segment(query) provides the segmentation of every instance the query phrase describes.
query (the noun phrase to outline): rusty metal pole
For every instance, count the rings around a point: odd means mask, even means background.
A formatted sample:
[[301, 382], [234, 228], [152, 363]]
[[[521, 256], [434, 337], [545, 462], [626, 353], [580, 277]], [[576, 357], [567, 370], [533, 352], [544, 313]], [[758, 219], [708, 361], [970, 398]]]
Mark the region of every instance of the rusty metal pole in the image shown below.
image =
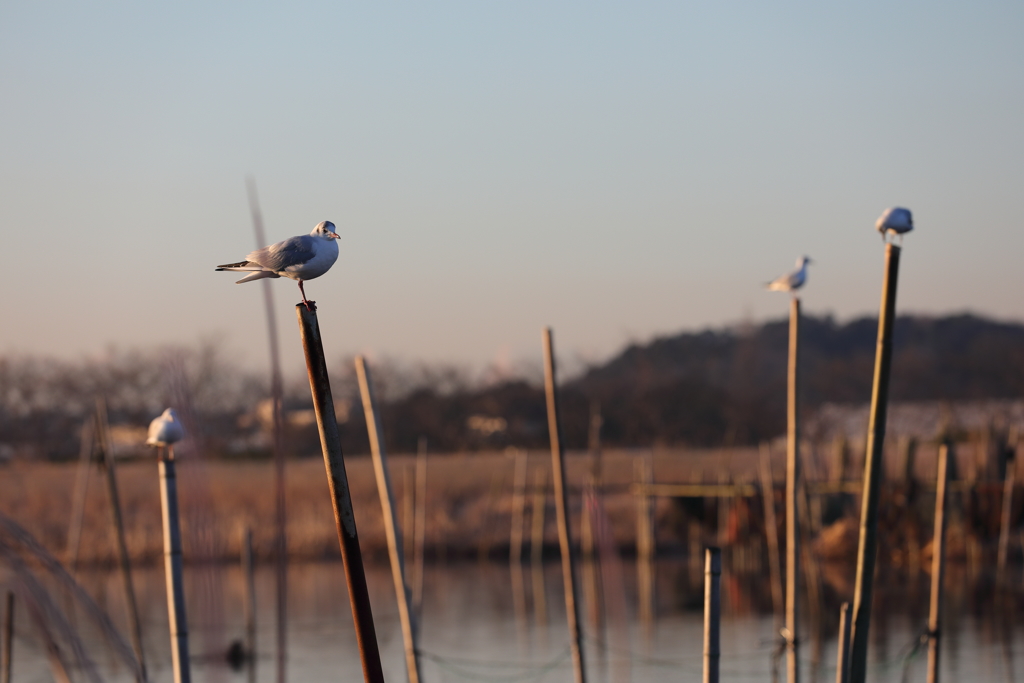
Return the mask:
[[164, 543], [165, 573], [167, 592], [169, 624], [174, 683], [190, 683], [191, 679], [187, 621], [183, 583], [183, 570], [180, 526], [175, 465], [172, 448], [168, 447], [162, 450], [159, 462], [159, 472]]
[[784, 602], [781, 572], [781, 564], [777, 522], [775, 510], [775, 497], [774, 480], [771, 461], [771, 448], [769, 444], [763, 442], [760, 447], [760, 476], [764, 513], [766, 542], [768, 547], [769, 569], [773, 606], [773, 610], [776, 632], [780, 631], [784, 610]]
[[950, 451], [948, 444], [941, 444], [939, 453], [934, 528], [932, 562], [932, 578], [928, 627], [928, 668], [927, 679], [928, 683], [939, 683], [939, 667], [941, 624], [941, 598], [945, 564], [944, 542], [945, 538], [949, 463]]
[[126, 543], [123, 520], [117, 484], [115, 463], [110, 435], [105, 401], [101, 398], [97, 398], [96, 405], [97, 432], [104, 455], [105, 468], [111, 514], [111, 521], [114, 532], [120, 572], [125, 593], [132, 645], [140, 665], [137, 674], [138, 683], [145, 683], [148, 677], [145, 664], [141, 626], [131, 573], [131, 566]]
[[873, 579], [877, 554], [878, 504], [882, 470], [882, 459], [885, 434], [891, 361], [900, 247], [890, 243], [886, 245], [885, 271], [881, 303], [872, 396], [866, 450], [854, 602], [850, 664], [850, 683], [866, 683], [868, 638], [873, 590]]
[[1009, 545], [1009, 534], [1011, 519], [1013, 494], [1016, 477], [1017, 459], [1016, 455], [1017, 443], [1017, 437], [1015, 432], [1009, 442], [1004, 448], [1005, 465], [1000, 528], [997, 553], [997, 578], [1001, 584], [1004, 577]]
[[568, 500], [565, 482], [564, 454], [561, 436], [552, 330], [546, 327], [543, 332], [543, 342], [548, 423], [551, 448], [555, 504], [562, 560], [562, 569], [567, 618], [576, 683], [586, 683], [585, 672], [582, 633], [579, 623], [579, 614], [577, 596], [577, 585], [569, 524]]
[[787, 405], [787, 457], [786, 494], [786, 587], [785, 594], [786, 616], [786, 641], [788, 683], [799, 683], [798, 639], [799, 565], [799, 527], [797, 511], [797, 501], [800, 469], [799, 452], [798, 394], [799, 386], [798, 362], [799, 344], [800, 299], [792, 297], [790, 312]]
[[409, 683], [420, 683], [420, 669], [417, 645], [417, 629], [410, 605], [411, 597], [405, 578], [405, 567], [401, 533], [396, 519], [394, 498], [389, 475], [386, 451], [375, 398], [371, 372], [362, 356], [356, 356], [355, 363], [363, 406], [382, 511], [385, 535], [389, 553], [393, 581], [403, 639], [406, 665]]
[[719, 683], [720, 658], [721, 653], [720, 644], [721, 600], [720, 594], [721, 570], [721, 549], [714, 547], [710, 547], [705, 550], [704, 641], [704, 648], [703, 683]]
[[299, 304], [296, 309], [326, 470], [349, 593], [357, 641], [366, 683], [383, 683], [384, 679], [354, 515], [338, 430], [335, 411], [316, 313]]

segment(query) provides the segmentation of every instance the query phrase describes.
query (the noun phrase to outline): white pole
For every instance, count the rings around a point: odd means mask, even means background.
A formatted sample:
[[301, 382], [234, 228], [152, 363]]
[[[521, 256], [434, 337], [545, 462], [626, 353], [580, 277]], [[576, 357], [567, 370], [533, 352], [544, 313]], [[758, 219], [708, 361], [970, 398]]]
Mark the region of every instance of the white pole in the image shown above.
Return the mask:
[[183, 577], [180, 528], [175, 467], [172, 447], [168, 446], [165, 454], [160, 455], [159, 467], [164, 543], [165, 571], [168, 602], [168, 610], [174, 683], [191, 683], [188, 644], [188, 633], [183, 586]]

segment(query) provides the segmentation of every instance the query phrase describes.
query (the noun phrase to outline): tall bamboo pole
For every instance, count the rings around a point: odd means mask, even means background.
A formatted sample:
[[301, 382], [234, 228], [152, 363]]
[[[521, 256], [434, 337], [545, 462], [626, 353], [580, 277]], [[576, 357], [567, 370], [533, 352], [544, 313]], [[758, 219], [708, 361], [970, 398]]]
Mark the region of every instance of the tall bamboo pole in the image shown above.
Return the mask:
[[932, 578], [928, 627], [928, 683], [939, 683], [939, 667], [941, 624], [941, 597], [945, 563], [944, 543], [945, 539], [947, 502], [949, 448], [948, 444], [942, 444], [939, 451], [932, 560]]
[[705, 608], [704, 627], [704, 650], [703, 683], [718, 683], [719, 679], [720, 657], [720, 621], [721, 603], [720, 596], [721, 552], [719, 548], [711, 547], [705, 550], [705, 591], [704, 604]]
[[71, 575], [75, 574], [80, 546], [82, 526], [96, 438], [96, 420], [94, 415], [85, 420], [81, 430], [79, 460], [73, 497], [71, 519], [69, 528], [65, 562]]
[[13, 647], [14, 621], [14, 595], [13, 591], [7, 591], [2, 634], [0, 634], [0, 666], [0, 683], [11, 683], [11, 678]]
[[314, 405], [341, 552], [345, 571], [357, 641], [360, 653], [365, 683], [383, 683], [384, 680], [354, 515], [330, 385], [316, 313], [299, 304], [296, 310]]
[[385, 534], [389, 552], [393, 580], [403, 638], [406, 664], [409, 683], [419, 683], [420, 673], [416, 639], [416, 627], [410, 607], [411, 597], [406, 583], [401, 532], [398, 526], [394, 509], [394, 500], [387, 463], [387, 456], [375, 398], [371, 372], [362, 356], [356, 356], [355, 363], [367, 427], [373, 462], [382, 509]]
[[[271, 382], [275, 476], [275, 570], [276, 624], [276, 667], [277, 683], [286, 683], [287, 642], [287, 560], [285, 464], [283, 438], [282, 402], [283, 390], [278, 332], [272, 287], [268, 278], [263, 280], [263, 292], [271, 370]], [[257, 249], [261, 248], [266, 244], [263, 221], [254, 179], [246, 179]]]
[[579, 622], [576, 579], [569, 524], [569, 513], [565, 479], [564, 455], [561, 434], [555, 368], [555, 362], [552, 329], [545, 328], [542, 335], [545, 369], [545, 384], [549, 433], [551, 445], [553, 478], [556, 512], [562, 560], [562, 568], [567, 618], [576, 683], [585, 683], [582, 634]]
[[639, 618], [646, 638], [649, 644], [653, 629], [654, 606], [653, 565], [654, 546], [651, 501], [649, 490], [653, 478], [651, 465], [645, 456], [637, 456], [634, 460], [635, 478], [638, 484], [638, 492], [636, 497], [637, 515], [637, 580], [638, 584]]
[[256, 594], [254, 571], [254, 558], [251, 528], [247, 527], [243, 531], [242, 558], [242, 566], [245, 589], [244, 612], [246, 627], [245, 652], [250, 672], [254, 669], [256, 661], [257, 633]]
[[122, 513], [117, 485], [115, 463], [110, 435], [105, 401], [101, 398], [96, 399], [96, 408], [97, 430], [104, 455], [105, 468], [111, 515], [111, 522], [113, 527], [121, 577], [125, 594], [127, 611], [133, 648], [140, 665], [137, 674], [138, 682], [143, 683], [148, 679], [145, 664], [141, 626], [131, 573], [131, 567], [126, 543]]
[[799, 477], [799, 447], [798, 398], [799, 382], [798, 369], [800, 302], [797, 297], [792, 297], [790, 311], [787, 407], [787, 425], [786, 526], [786, 613], [787, 665], [788, 683], [799, 683], [798, 645], [799, 527], [797, 509], [797, 501]]
[[872, 395], [866, 451], [854, 601], [853, 625], [850, 658], [850, 683], [866, 683], [868, 638], [873, 590], [873, 578], [877, 553], [877, 531], [879, 490], [881, 481], [883, 448], [885, 435], [899, 261], [900, 247], [890, 243], [886, 245], [885, 271], [880, 312]]
[[776, 631], [781, 627], [782, 617], [784, 610], [784, 597], [781, 573], [781, 563], [777, 523], [775, 507], [775, 496], [774, 481], [771, 462], [771, 446], [764, 442], [760, 447], [760, 471], [761, 489], [764, 509], [766, 540], [768, 548], [769, 562], [769, 573], [771, 585]]
[[836, 683], [848, 683], [849, 677], [849, 650], [852, 612], [851, 611], [849, 602], [843, 602], [841, 608], [839, 629], [837, 643], [837, 664]]
[[1013, 433], [1010, 443], [1005, 446], [1004, 459], [1005, 457], [1004, 482], [1000, 527], [997, 556], [997, 576], [1001, 582], [1004, 576], [1009, 544], [1009, 535], [1011, 520], [1013, 494], [1016, 477], [1017, 460], [1016, 453], [1017, 434]]
[[421, 618], [422, 610], [424, 575], [426, 520], [427, 481], [427, 437], [419, 437], [416, 464], [416, 493], [415, 498], [416, 508], [414, 524], [414, 577], [412, 583], [413, 606], [416, 616]]
[[172, 447], [168, 446], [161, 454], [159, 462], [159, 469], [164, 545], [165, 571], [167, 591], [169, 624], [174, 683], [191, 683], [188, 633], [183, 582], [183, 573], [180, 526], [175, 465]]

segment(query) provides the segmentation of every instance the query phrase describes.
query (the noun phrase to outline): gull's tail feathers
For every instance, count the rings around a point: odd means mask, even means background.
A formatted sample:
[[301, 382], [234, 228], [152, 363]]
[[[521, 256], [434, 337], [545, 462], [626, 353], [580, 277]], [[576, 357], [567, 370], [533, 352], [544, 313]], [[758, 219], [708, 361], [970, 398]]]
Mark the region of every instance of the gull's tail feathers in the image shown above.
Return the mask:
[[220, 265], [216, 267], [216, 271], [258, 271], [263, 270], [263, 266], [253, 262], [246, 260], [240, 262]]
[[253, 272], [239, 280], [234, 284], [240, 284], [251, 281], [266, 278], [276, 278], [281, 277], [272, 271], [262, 270], [261, 271]]

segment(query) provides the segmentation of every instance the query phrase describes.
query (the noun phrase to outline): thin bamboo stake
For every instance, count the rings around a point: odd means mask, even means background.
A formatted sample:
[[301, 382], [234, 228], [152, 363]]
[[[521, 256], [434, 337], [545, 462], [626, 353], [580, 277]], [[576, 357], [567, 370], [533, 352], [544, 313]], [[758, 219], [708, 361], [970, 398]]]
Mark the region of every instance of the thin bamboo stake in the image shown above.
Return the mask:
[[0, 634], [0, 677], [0, 683], [11, 683], [11, 676], [13, 656], [14, 614], [14, 595], [13, 591], [7, 591], [2, 634]]
[[255, 667], [257, 644], [256, 640], [257, 632], [256, 591], [254, 573], [254, 558], [251, 528], [246, 527], [243, 534], [242, 557], [242, 567], [245, 585], [244, 615], [246, 626], [245, 653], [250, 671]]
[[843, 602], [841, 608], [839, 629], [837, 643], [837, 664], [836, 683], [848, 683], [849, 679], [849, 650], [852, 612], [851, 611], [849, 602]]
[[72, 512], [69, 528], [65, 563], [70, 573], [74, 575], [76, 569], [80, 547], [81, 535], [91, 470], [92, 458], [96, 441], [95, 416], [91, 416], [83, 422], [80, 437], [80, 444], [79, 463], [76, 475], [76, 480], [72, 503]]
[[[648, 642], [652, 634], [654, 610], [653, 563], [654, 546], [651, 516], [651, 499], [643, 490], [636, 498], [637, 520], [637, 571], [639, 610], [639, 618]], [[644, 456], [637, 456], [634, 460], [635, 479], [642, 485], [650, 485], [652, 477], [650, 464]]]
[[522, 562], [523, 529], [527, 478], [527, 455], [521, 450], [516, 450], [514, 464], [509, 559], [511, 583], [514, 611], [521, 649], [525, 645], [526, 635], [526, 606]]
[[417, 628], [410, 608], [411, 596], [405, 581], [405, 574], [402, 539], [394, 511], [394, 499], [387, 462], [387, 456], [374, 391], [371, 372], [362, 356], [356, 356], [355, 363], [367, 427], [373, 462], [382, 509], [385, 534], [389, 552], [392, 574], [404, 644], [405, 658], [409, 683], [420, 683], [420, 671], [417, 644]]
[[527, 456], [522, 450], [516, 450], [514, 465], [510, 538], [510, 564], [514, 567], [519, 566], [522, 558], [523, 530], [527, 477]]
[[[1002, 505], [997, 557], [997, 576], [1001, 582], [1004, 575], [1008, 553], [1013, 494], [1016, 477], [1017, 458], [1016, 453], [1016, 443], [1006, 446], [1005, 455], [1005, 461], [1004, 484], [1002, 500]], [[1016, 442], [1016, 435], [1010, 442]]]
[[404, 545], [403, 550], [407, 569], [406, 584], [412, 586], [414, 568], [408, 564], [414, 556], [415, 550], [414, 546], [415, 540], [414, 526], [415, 522], [415, 492], [414, 487], [415, 465], [411, 463], [403, 466], [401, 470], [402, 474], [402, 491], [403, 495], [402, 510], [402, 536]]
[[174, 683], [190, 683], [191, 678], [187, 623], [183, 582], [180, 526], [175, 465], [172, 447], [168, 446], [165, 453], [160, 454], [159, 469], [164, 544], [165, 572], [167, 591], [169, 624]]
[[703, 683], [718, 683], [721, 651], [720, 646], [720, 623], [721, 601], [720, 596], [721, 552], [719, 548], [711, 547], [705, 550], [704, 640], [703, 667]]
[[416, 465], [416, 493], [415, 497], [416, 509], [414, 524], [414, 578], [412, 582], [413, 604], [415, 612], [418, 618], [422, 617], [426, 523], [427, 479], [427, 440], [424, 436], [419, 438]]
[[877, 547], [878, 506], [887, 411], [900, 248], [892, 243], [886, 245], [886, 263], [880, 312], [872, 395], [866, 451], [854, 601], [853, 626], [850, 659], [850, 683], [865, 683], [867, 672], [867, 651]]
[[799, 453], [798, 394], [799, 384], [798, 368], [800, 300], [793, 296], [790, 311], [788, 375], [787, 408], [787, 424], [786, 529], [786, 586], [785, 597], [786, 605], [787, 677], [788, 683], [799, 683], [798, 641], [799, 529], [797, 511], [797, 501], [799, 477]]
[[946, 523], [947, 499], [948, 465], [950, 450], [948, 444], [942, 444], [939, 452], [933, 544], [932, 565], [932, 578], [928, 627], [928, 683], [939, 683], [939, 667], [941, 624], [941, 597], [945, 563], [945, 554], [944, 550]]
[[551, 446], [553, 479], [556, 513], [560, 544], [567, 619], [576, 683], [586, 683], [582, 634], [579, 624], [576, 581], [569, 523], [569, 512], [565, 481], [565, 469], [558, 402], [552, 329], [545, 328], [542, 335], [545, 367], [545, 381], [549, 434]]
[[296, 309], [324, 459], [342, 557], [345, 570], [357, 640], [366, 683], [383, 683], [384, 680], [354, 515], [335, 412], [316, 313], [299, 304]]
[[543, 549], [545, 525], [547, 474], [545, 469], [537, 469], [534, 475], [534, 488], [531, 503], [531, 568], [534, 612], [539, 631], [545, 631], [547, 623], [546, 602], [546, 592], [543, 573]]
[[[277, 683], [286, 683], [287, 643], [287, 562], [285, 462], [282, 410], [283, 388], [280, 359], [280, 350], [272, 286], [269, 279], [263, 279], [264, 302], [271, 370], [271, 386], [273, 417], [273, 432], [275, 475], [275, 559], [276, 635], [276, 669]], [[254, 178], [250, 177], [246, 180], [257, 250], [266, 244], [263, 222]]]
[[143, 651], [143, 641], [138, 609], [132, 581], [130, 561], [126, 543], [123, 520], [117, 485], [115, 464], [110, 434], [105, 401], [101, 398], [96, 399], [96, 409], [97, 431], [103, 451], [111, 515], [111, 520], [119, 562], [120, 573], [125, 593], [132, 645], [140, 665], [137, 674], [138, 682], [143, 683], [148, 679]]

